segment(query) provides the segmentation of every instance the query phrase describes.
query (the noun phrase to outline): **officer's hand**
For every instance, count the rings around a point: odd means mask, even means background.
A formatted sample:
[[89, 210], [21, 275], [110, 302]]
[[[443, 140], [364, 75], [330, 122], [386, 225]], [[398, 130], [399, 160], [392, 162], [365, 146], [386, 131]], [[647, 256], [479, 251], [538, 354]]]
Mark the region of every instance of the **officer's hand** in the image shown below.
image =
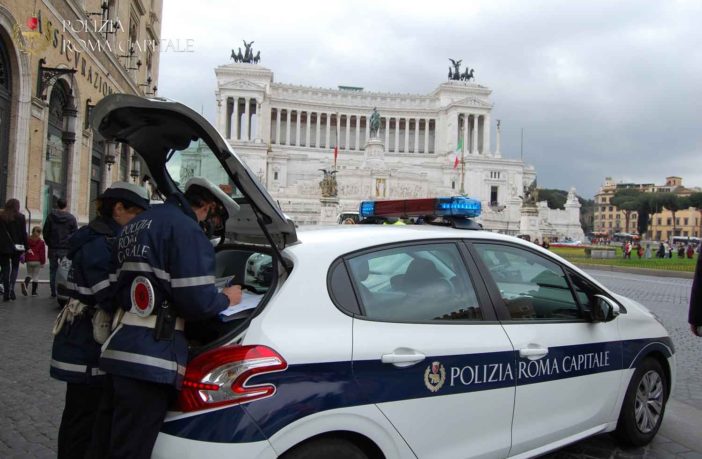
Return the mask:
[[229, 305], [232, 306], [240, 303], [242, 297], [242, 293], [241, 286], [237, 285], [235, 286], [225, 287], [222, 291], [229, 299]]

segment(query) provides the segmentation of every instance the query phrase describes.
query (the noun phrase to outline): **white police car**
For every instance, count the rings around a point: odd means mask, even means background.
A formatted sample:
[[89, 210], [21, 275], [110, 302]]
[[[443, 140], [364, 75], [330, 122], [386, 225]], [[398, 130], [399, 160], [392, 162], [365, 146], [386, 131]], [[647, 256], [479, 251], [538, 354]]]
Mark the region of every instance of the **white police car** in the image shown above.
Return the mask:
[[[338, 458], [471, 457], [531, 457], [598, 433], [613, 431], [625, 442], [639, 446], [650, 441], [658, 431], [675, 375], [674, 349], [666, 331], [642, 305], [613, 293], [572, 264], [528, 242], [484, 231], [427, 225], [354, 225], [296, 230], [230, 146], [201, 116], [178, 103], [113, 95], [113, 114], [99, 128], [102, 133], [135, 147], [148, 166], [150, 174], [165, 194], [194, 175], [206, 176], [237, 200], [239, 211], [231, 212], [217, 247], [217, 276], [255, 282], [251, 289], [264, 294], [257, 306], [221, 320], [185, 326], [193, 349], [178, 402], [167, 416], [154, 450], [154, 457]], [[362, 203], [361, 217], [438, 216], [462, 228], [473, 228], [480, 204], [465, 197]], [[269, 256], [272, 272], [269, 276], [255, 276]]]

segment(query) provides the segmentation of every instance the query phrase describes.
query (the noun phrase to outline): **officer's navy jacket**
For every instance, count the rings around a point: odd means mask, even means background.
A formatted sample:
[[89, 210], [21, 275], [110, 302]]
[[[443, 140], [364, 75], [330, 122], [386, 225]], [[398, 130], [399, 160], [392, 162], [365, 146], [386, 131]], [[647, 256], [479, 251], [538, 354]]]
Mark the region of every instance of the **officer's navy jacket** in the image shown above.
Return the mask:
[[[132, 286], [136, 277], [145, 276], [152, 285], [154, 293], [154, 315], [163, 302], [167, 301], [174, 310], [176, 316], [186, 320], [201, 320], [213, 317], [229, 306], [228, 298], [214, 287], [214, 272], [215, 264], [214, 249], [200, 227], [190, 206], [182, 195], [176, 194], [168, 198], [164, 204], [153, 206], [135, 218], [123, 228], [116, 242], [113, 259], [115, 263], [114, 282], [114, 298], [118, 306], [128, 312], [132, 307]], [[181, 387], [188, 356], [187, 344], [183, 331], [175, 331], [173, 340], [156, 340], [153, 328], [122, 323], [115, 330], [103, 347], [99, 368], [111, 374]]]
[[112, 255], [112, 245], [120, 227], [114, 220], [99, 217], [80, 229], [70, 238], [68, 258], [72, 260], [66, 287], [59, 286], [59, 293], [66, 296], [77, 299], [89, 307], [71, 323], [65, 322], [60, 332], [54, 337], [50, 373], [53, 378], [72, 383], [101, 384], [104, 374], [99, 368], [100, 345], [93, 338], [92, 318], [97, 306], [108, 310], [111, 306], [110, 270]]

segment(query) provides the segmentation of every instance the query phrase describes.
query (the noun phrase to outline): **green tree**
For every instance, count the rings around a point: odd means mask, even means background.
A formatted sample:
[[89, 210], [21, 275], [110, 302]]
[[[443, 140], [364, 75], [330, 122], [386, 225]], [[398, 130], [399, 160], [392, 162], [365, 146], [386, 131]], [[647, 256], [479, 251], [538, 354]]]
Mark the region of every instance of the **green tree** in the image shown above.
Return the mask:
[[643, 237], [648, 231], [651, 219], [651, 214], [656, 213], [660, 207], [656, 194], [657, 193], [651, 193], [641, 192], [636, 201], [636, 210], [638, 215], [637, 226], [638, 233]]
[[687, 197], [680, 196], [673, 193], [659, 193], [658, 198], [662, 207], [670, 211], [672, 215], [673, 232], [673, 236], [677, 235], [676, 220], [676, 213], [681, 210], [686, 209], [690, 207], [689, 201]]
[[539, 189], [538, 191], [539, 201], [547, 201], [547, 204], [550, 209], [564, 209], [564, 206], [567, 199], [568, 192], [564, 190], [554, 189]]
[[699, 234], [702, 235], [702, 192], [697, 192], [691, 194], [688, 198], [688, 202], [690, 207], [697, 209], [700, 214], [700, 219], [701, 225]]
[[638, 210], [640, 196], [642, 193], [637, 189], [621, 189], [616, 192], [609, 202], [620, 210], [624, 212], [625, 218], [625, 231], [628, 232], [629, 228], [631, 213]]

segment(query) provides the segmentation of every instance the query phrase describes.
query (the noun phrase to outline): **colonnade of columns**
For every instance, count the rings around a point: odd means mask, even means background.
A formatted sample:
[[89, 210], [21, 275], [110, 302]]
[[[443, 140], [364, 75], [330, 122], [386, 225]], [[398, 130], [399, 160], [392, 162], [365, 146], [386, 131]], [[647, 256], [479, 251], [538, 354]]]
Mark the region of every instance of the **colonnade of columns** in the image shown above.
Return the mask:
[[463, 148], [466, 153], [473, 154], [488, 154], [490, 151], [490, 119], [489, 115], [482, 115], [471, 113], [462, 113], [458, 115], [459, 123], [458, 144], [460, 144], [460, 139], [463, 139]]
[[226, 137], [230, 139], [247, 141], [261, 138], [260, 124], [258, 115], [261, 111], [261, 104], [258, 99], [249, 97], [227, 97], [225, 109], [221, 111], [225, 116], [224, 124]]
[[[362, 150], [368, 141], [370, 128], [367, 116], [363, 115], [301, 110], [275, 107], [271, 110], [271, 144], [321, 148], [333, 148], [337, 143], [340, 149], [351, 150]], [[434, 153], [435, 132], [435, 120], [431, 118], [408, 118], [398, 117], [382, 117], [379, 138], [384, 138], [386, 152], [395, 153]]]

